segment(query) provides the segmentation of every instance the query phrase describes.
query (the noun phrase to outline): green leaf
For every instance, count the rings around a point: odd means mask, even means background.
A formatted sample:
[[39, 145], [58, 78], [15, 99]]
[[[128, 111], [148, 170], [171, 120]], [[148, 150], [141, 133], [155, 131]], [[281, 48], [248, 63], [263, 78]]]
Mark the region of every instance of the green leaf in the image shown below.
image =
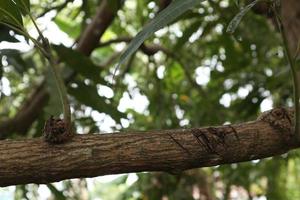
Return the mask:
[[257, 4], [260, 0], [256, 0], [246, 6], [232, 19], [227, 28], [226, 32], [230, 33], [230, 34], [234, 33], [236, 29], [240, 23], [241, 20], [244, 16], [253, 6]]
[[119, 122], [120, 122], [120, 118], [126, 118], [126, 114], [119, 112], [114, 105], [111, 104], [106, 102], [107, 99], [100, 96], [98, 94], [96, 86], [92, 85], [85, 85], [84, 83], [80, 82], [76, 82], [77, 87], [73, 88], [68, 88], [68, 93], [74, 97], [80, 102], [86, 105], [91, 107], [96, 110], [100, 112], [103, 112], [108, 114], [114, 119]]
[[168, 7], [162, 11], [148, 24], [144, 27], [142, 31], [140, 31], [130, 43], [124, 53], [121, 55], [120, 60], [116, 68], [118, 69], [140, 46], [148, 37], [158, 30], [164, 27], [186, 12], [188, 10], [194, 7], [202, 1], [200, 0], [174, 0]]
[[56, 116], [58, 116], [63, 112], [61, 108], [63, 106], [60, 98], [59, 91], [57, 87], [56, 81], [52, 72], [49, 67], [46, 74], [46, 88], [50, 96], [47, 106], [44, 109], [46, 117], [47, 118], [51, 116], [51, 115]]
[[70, 48], [68, 48], [62, 45], [54, 45], [53, 47], [57, 54], [63, 62], [64, 62], [71, 68], [83, 76], [94, 81], [95, 83], [99, 83], [106, 84], [106, 83], [100, 75], [101, 71], [102, 71], [100, 67], [94, 64], [90, 59], [90, 58], [82, 54], [81, 53]]
[[[30, 10], [30, 1], [28, 0], [13, 0], [15, 2], [18, 8], [24, 16], [28, 14], [29, 14]], [[13, 1], [11, 0], [9, 0], [11, 1]]]
[[22, 15], [21, 14], [20, 9], [18, 9], [18, 6], [14, 1], [10, 0], [0, 0], [0, 21], [7, 23], [8, 23], [17, 27], [22, 27], [23, 25]]

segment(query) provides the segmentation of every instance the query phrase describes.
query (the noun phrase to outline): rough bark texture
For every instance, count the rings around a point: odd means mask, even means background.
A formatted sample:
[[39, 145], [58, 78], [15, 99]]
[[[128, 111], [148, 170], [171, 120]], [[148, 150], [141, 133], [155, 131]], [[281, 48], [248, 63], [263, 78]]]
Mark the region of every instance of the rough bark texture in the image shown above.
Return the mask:
[[77, 135], [69, 143], [57, 145], [49, 144], [40, 139], [23, 140], [19, 141], [10, 140], [0, 141], [0, 186], [4, 186], [31, 183], [46, 183], [73, 178], [92, 177], [102, 175], [132, 172], [151, 171], [165, 171], [174, 173], [193, 168], [218, 165], [228, 163], [233, 163], [263, 158], [285, 153], [298, 146], [292, 134], [292, 112], [284, 109], [274, 109], [260, 116], [257, 121], [234, 125], [226, 125], [218, 127], [195, 128], [191, 129], [157, 131], [145, 132], [134, 132], [90, 135]]
[[282, 1], [281, 14], [282, 20], [287, 37], [288, 43], [290, 50], [295, 57], [297, 53], [297, 55], [299, 59], [300, 51], [300, 4], [299, 0], [284, 0]]
[[[281, 0], [281, 4], [280, 15], [284, 28], [285, 33], [287, 37], [288, 44], [290, 52], [296, 57], [297, 55], [299, 59], [300, 53], [300, 19], [300, 5], [299, 0]], [[272, 3], [271, 2], [261, 1], [254, 6], [252, 10], [256, 13], [262, 15], [266, 16], [267, 18], [271, 18], [272, 21], [275, 27], [277, 26], [275, 18], [271, 8], [270, 7]], [[252, 2], [255, 0], [246, 0], [247, 4]]]

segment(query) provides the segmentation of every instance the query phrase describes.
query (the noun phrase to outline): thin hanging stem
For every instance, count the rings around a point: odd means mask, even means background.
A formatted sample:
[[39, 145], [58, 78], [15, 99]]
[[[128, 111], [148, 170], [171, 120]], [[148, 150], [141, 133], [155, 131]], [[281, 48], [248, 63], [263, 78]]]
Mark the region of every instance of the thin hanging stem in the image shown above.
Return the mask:
[[60, 97], [63, 107], [64, 120], [66, 124], [67, 131], [70, 132], [71, 130], [71, 115], [70, 106], [67, 95], [67, 90], [65, 86], [64, 82], [60, 74], [59, 67], [56, 61], [53, 56], [51, 49], [51, 46], [48, 40], [43, 35], [35, 21], [31, 14], [28, 11], [28, 14], [36, 29], [42, 41], [43, 47], [43, 51], [42, 52], [48, 61], [50, 65], [51, 70], [54, 76], [55, 80], [59, 93]]

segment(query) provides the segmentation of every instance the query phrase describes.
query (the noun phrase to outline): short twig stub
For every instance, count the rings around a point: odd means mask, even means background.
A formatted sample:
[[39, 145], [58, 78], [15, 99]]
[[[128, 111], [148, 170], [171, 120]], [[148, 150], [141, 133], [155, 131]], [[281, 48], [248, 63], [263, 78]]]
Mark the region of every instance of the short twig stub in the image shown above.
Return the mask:
[[59, 144], [67, 142], [71, 137], [71, 131], [67, 129], [66, 124], [63, 119], [56, 119], [52, 116], [46, 121], [43, 132], [44, 134], [44, 138], [46, 142], [54, 144]]

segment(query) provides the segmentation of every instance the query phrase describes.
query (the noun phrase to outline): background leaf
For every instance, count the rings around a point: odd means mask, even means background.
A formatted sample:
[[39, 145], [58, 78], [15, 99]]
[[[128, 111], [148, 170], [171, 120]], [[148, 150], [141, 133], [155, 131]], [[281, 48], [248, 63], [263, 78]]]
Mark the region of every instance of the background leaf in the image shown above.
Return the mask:
[[226, 32], [231, 33], [231, 34], [234, 33], [234, 32], [238, 26], [240, 24], [241, 20], [247, 12], [249, 12], [250, 9], [257, 4], [260, 0], [256, 0], [244, 7], [231, 21], [228, 26]]
[[54, 49], [61, 60], [64, 62], [71, 68], [83, 76], [94, 81], [96, 83], [101, 83], [106, 84], [106, 83], [100, 76], [101, 71], [102, 71], [100, 67], [94, 64], [90, 59], [79, 52], [74, 50], [70, 48], [68, 48], [62, 45], [53, 45]]
[[19, 50], [11, 49], [2, 49], [4, 50], [0, 50], [0, 56], [6, 56], [6, 58], [7, 64], [15, 68], [15, 69], [18, 73], [22, 75], [30, 66], [29, 67], [27, 62], [23, 59], [22, 54]]
[[19, 9], [24, 16], [28, 14], [29, 11], [30, 13], [30, 0], [13, 0], [16, 4]]
[[139, 47], [148, 37], [158, 30], [162, 28], [167, 25], [173, 21], [188, 10], [194, 7], [198, 4], [199, 4], [200, 0], [184, 0], [186, 1], [179, 0], [175, 0], [166, 8], [162, 11], [148, 24], [143, 28], [143, 30], [138, 33], [130, 43], [124, 53], [121, 55], [120, 60], [116, 68], [118, 69]]
[[17, 4], [16, 4], [11, 0], [1, 0], [0, 3], [0, 21], [2, 21], [8, 23], [17, 27], [23, 26], [23, 22], [21, 13], [18, 8]]
[[110, 115], [110, 116], [119, 123], [121, 118], [126, 118], [126, 114], [119, 112], [116, 107], [106, 101], [106, 98], [104, 98], [98, 95], [96, 86], [91, 85], [87, 85], [81, 82], [74, 82], [77, 86], [73, 88], [72, 87], [68, 89], [68, 92], [80, 102], [100, 112], [103, 112]]

